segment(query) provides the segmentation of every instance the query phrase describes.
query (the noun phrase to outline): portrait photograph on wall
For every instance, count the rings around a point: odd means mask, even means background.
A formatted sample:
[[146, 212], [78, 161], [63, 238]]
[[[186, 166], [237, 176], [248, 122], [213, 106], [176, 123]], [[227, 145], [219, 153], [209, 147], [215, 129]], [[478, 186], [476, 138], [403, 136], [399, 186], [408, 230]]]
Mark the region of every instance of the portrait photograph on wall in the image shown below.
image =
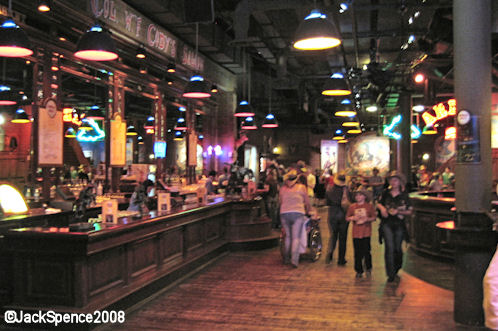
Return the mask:
[[325, 170], [326, 169], [331, 169], [335, 175], [337, 172], [338, 166], [337, 161], [338, 149], [338, 145], [337, 141], [331, 140], [321, 140], [321, 169]]

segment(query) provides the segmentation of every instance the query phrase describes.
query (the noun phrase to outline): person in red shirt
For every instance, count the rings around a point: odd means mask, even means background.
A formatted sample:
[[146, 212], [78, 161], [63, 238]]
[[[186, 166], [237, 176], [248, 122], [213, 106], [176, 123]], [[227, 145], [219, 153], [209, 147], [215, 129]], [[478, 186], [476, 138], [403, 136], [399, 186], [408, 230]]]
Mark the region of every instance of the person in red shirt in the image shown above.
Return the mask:
[[371, 275], [372, 264], [370, 240], [372, 230], [371, 229], [371, 224], [376, 218], [375, 207], [369, 202], [370, 198], [370, 193], [360, 186], [354, 193], [354, 198], [356, 202], [349, 206], [346, 216], [346, 220], [353, 223], [353, 230], [352, 230], [354, 250], [354, 258], [355, 262], [354, 266], [356, 273], [356, 278], [361, 278], [364, 272], [363, 265], [363, 261], [365, 264], [367, 277]]

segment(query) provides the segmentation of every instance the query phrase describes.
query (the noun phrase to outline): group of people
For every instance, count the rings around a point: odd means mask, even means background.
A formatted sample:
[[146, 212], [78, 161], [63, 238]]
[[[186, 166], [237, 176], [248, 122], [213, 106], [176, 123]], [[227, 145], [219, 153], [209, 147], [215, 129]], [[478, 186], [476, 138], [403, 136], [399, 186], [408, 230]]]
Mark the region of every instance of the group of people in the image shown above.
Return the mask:
[[[394, 282], [401, 267], [403, 258], [402, 241], [409, 239], [405, 221], [406, 217], [411, 214], [411, 210], [405, 177], [397, 171], [390, 172], [386, 178], [388, 184], [385, 188], [384, 179], [379, 174], [378, 169], [374, 169], [372, 178], [365, 182], [346, 181], [345, 171], [338, 173], [327, 182], [325, 195], [326, 203], [329, 208], [328, 221], [330, 233], [330, 241], [325, 255], [326, 263], [330, 263], [333, 259], [335, 249], [338, 242], [338, 250], [337, 261], [338, 265], [346, 265], [346, 247], [349, 224], [353, 224], [352, 230], [356, 277], [361, 278], [365, 272], [369, 276], [372, 268], [371, 245], [372, 223], [379, 217], [381, 221], [379, 228], [379, 242], [385, 245], [385, 265], [388, 282]], [[298, 268], [300, 240], [307, 217], [311, 212], [311, 202], [307, 187], [299, 181], [299, 174], [295, 169], [291, 169], [283, 178], [284, 184], [279, 191], [280, 213], [280, 219], [285, 232], [284, 262]]]

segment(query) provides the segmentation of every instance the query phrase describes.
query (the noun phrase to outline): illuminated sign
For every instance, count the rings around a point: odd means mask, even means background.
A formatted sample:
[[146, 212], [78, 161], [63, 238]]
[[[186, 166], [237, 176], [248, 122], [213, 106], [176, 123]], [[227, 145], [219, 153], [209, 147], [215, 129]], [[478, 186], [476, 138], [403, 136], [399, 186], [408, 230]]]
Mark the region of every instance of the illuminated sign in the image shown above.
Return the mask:
[[166, 157], [167, 143], [164, 141], [156, 141], [154, 144], [154, 154], [156, 158], [164, 158]]
[[154, 134], [155, 131], [154, 128], [147, 128], [146, 130], [146, 134]]
[[[452, 116], [456, 114], [456, 99], [451, 99], [444, 103], [440, 103], [432, 107], [433, 111], [434, 109], [435, 116], [431, 114], [427, 111], [422, 114], [422, 117], [427, 126], [431, 126], [438, 121], [447, 117]], [[447, 104], [447, 107], [444, 105]]]
[[445, 140], [455, 140], [456, 138], [456, 127], [447, 127], [445, 131]]
[[79, 117], [78, 113], [72, 108], [64, 108], [63, 111], [63, 122], [73, 123], [74, 124], [78, 126], [81, 126], [82, 122]]
[[[402, 120], [402, 116], [401, 115], [397, 115], [392, 119], [391, 124], [390, 124], [384, 128], [383, 133], [384, 135], [394, 139], [398, 140], [402, 138], [402, 135], [399, 133], [394, 131], [394, 130], [399, 124]], [[412, 124], [411, 127], [411, 139], [418, 139], [421, 135], [421, 131], [416, 125]]]
[[[93, 130], [78, 130], [78, 132], [76, 138], [78, 141], [85, 142], [94, 142], [105, 139], [105, 131], [99, 128], [98, 124], [92, 119], [85, 119], [84, 121], [88, 123]], [[98, 134], [94, 135], [90, 135], [91, 132], [95, 132]]]

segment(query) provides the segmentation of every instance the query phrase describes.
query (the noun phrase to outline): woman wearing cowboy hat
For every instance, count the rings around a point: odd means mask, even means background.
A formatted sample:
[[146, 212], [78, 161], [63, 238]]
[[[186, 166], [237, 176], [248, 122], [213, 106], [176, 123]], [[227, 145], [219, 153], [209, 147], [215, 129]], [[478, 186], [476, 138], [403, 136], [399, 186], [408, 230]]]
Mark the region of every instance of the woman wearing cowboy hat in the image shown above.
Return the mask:
[[296, 170], [290, 170], [284, 177], [284, 184], [281, 188], [279, 193], [281, 222], [286, 234], [285, 238], [284, 255], [284, 263], [288, 265], [289, 261], [294, 267], [298, 267], [300, 252], [299, 253], [301, 233], [303, 230], [303, 224], [306, 219], [305, 215], [308, 214], [311, 209], [306, 187], [296, 181], [298, 178]]
[[345, 214], [348, 206], [342, 206], [341, 203], [345, 200], [349, 202], [349, 195], [346, 186], [346, 176], [343, 170], [334, 177], [334, 186], [327, 186], [326, 197], [326, 202], [329, 207], [328, 221], [330, 234], [329, 246], [326, 258], [326, 264], [331, 262], [338, 239], [339, 241], [338, 265], [344, 265], [348, 262], [345, 259], [347, 236], [349, 223], [345, 220]]
[[410, 216], [412, 211], [408, 194], [405, 190], [405, 177], [397, 171], [392, 171], [388, 176], [389, 187], [383, 193], [377, 205], [381, 215], [380, 235], [385, 244], [385, 267], [388, 278], [388, 282], [393, 282], [402, 266], [403, 251], [402, 250], [402, 242], [406, 237], [407, 232], [405, 222], [405, 217]]

